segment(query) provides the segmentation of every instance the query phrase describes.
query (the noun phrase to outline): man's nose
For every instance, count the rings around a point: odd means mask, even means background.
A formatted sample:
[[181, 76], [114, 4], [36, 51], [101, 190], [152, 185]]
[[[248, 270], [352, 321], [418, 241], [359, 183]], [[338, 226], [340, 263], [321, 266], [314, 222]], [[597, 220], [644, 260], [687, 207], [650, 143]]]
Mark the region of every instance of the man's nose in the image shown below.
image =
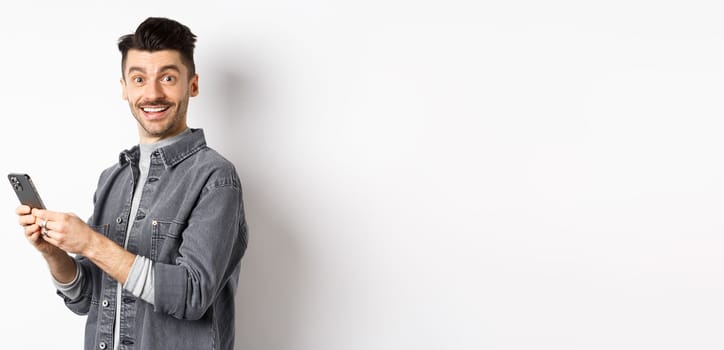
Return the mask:
[[158, 99], [164, 98], [165, 96], [162, 86], [160, 82], [155, 80], [150, 83], [146, 85], [145, 98], [152, 101]]

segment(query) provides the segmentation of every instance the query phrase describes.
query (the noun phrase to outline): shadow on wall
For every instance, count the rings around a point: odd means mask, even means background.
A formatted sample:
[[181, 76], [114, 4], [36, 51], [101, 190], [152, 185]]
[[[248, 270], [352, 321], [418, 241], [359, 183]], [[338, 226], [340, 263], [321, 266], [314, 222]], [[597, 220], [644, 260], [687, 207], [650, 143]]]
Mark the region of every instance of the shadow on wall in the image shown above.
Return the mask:
[[[270, 171], [264, 158], [259, 152], [269, 145], [260, 142], [274, 142], [261, 136], [266, 119], [274, 117], [269, 104], [259, 97], [263, 78], [252, 75], [252, 71], [260, 71], [246, 65], [244, 60], [229, 60], [212, 65], [209, 72], [219, 79], [214, 81], [212, 103], [218, 110], [223, 128], [222, 141], [225, 155], [234, 163], [241, 177], [244, 194], [245, 211], [249, 228], [249, 246], [243, 259], [236, 298], [236, 349], [296, 350], [295, 341], [300, 318], [297, 312], [300, 305], [300, 289], [305, 274], [304, 259], [296, 240], [299, 235], [292, 226], [284, 223], [291, 221], [284, 211], [283, 198], [274, 190], [279, 188], [268, 175]], [[224, 53], [216, 56], [228, 58], [235, 55]]]

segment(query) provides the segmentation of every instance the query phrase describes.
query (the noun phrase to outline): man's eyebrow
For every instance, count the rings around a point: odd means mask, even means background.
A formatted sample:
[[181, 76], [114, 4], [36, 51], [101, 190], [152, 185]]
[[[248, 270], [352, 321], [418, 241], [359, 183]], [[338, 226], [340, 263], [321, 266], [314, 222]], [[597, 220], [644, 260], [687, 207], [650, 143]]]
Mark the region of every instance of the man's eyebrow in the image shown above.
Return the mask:
[[127, 74], [129, 74], [133, 72], [139, 72], [145, 74], [146, 70], [140, 67], [133, 66], [128, 68]]
[[172, 65], [168, 65], [161, 67], [160, 71], [162, 72], [168, 70], [173, 70], [179, 73], [180, 73], [180, 69], [177, 65], [173, 64]]

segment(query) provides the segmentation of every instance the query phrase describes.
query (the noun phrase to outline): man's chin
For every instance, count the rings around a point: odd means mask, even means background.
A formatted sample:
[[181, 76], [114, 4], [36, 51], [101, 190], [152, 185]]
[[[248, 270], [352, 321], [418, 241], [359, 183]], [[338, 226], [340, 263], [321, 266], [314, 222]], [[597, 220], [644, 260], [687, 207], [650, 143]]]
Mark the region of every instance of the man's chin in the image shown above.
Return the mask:
[[171, 132], [170, 131], [171, 127], [167, 125], [154, 125], [154, 123], [148, 123], [146, 122], [142, 124], [142, 127], [147, 135], [151, 137], [161, 137], [166, 135]]

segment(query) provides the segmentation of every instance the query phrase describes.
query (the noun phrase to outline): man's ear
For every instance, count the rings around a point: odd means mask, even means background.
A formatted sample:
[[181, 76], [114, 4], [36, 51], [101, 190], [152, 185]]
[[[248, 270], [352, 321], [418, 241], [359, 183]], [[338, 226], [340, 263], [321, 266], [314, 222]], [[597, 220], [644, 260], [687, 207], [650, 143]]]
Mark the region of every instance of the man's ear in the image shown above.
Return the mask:
[[197, 96], [199, 92], [199, 88], [198, 81], [199, 79], [198, 74], [194, 74], [189, 83], [189, 96], [193, 97]]
[[124, 100], [128, 100], [128, 95], [127, 95], [125, 79], [122, 77], [121, 79], [120, 77], [120, 82], [122, 89], [122, 99]]

